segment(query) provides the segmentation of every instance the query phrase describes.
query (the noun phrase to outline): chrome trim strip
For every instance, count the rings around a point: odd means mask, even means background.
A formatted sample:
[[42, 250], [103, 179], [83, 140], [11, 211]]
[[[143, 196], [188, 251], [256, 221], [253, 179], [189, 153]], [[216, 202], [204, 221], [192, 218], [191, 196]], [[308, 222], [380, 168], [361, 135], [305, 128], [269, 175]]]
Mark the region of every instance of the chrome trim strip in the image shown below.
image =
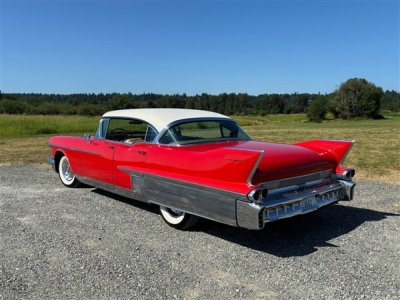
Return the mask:
[[251, 181], [251, 180], [259, 165], [265, 153], [265, 150], [259, 150], [255, 149], [243, 148], [226, 147], [226, 149], [235, 150], [248, 151], [255, 152], [259, 152], [259, 156], [256, 161], [254, 165], [247, 178], [247, 184], [251, 186], [253, 184]]
[[269, 182], [265, 182], [260, 184], [262, 187], [267, 188], [271, 193], [275, 193], [275, 189], [278, 193], [282, 189], [289, 189], [293, 188], [297, 185], [307, 183], [305, 184], [310, 185], [314, 183], [318, 184], [318, 181], [322, 181], [328, 179], [332, 179], [332, 170], [326, 170], [320, 172], [303, 175]]
[[[279, 188], [274, 190], [269, 190], [269, 191], [268, 195], [271, 196], [276, 195], [274, 194], [286, 193], [291, 191], [298, 190], [299, 185], [292, 185], [283, 188]], [[319, 179], [321, 180], [317, 180], [304, 183], [304, 188], [310, 187], [311, 186], [315, 186], [323, 183], [325, 179]]]
[[74, 148], [67, 147], [54, 144], [48, 144], [49, 147], [54, 147], [58, 149], [62, 149], [66, 150], [71, 151], [82, 153], [98, 156], [102, 156], [102, 154], [100, 153], [93, 152], [81, 150]]
[[263, 156], [264, 156], [264, 150], [259, 150], [260, 154], [251, 171], [250, 172], [248, 177], [247, 180], [248, 185], [253, 185], [251, 181], [261, 161]]
[[143, 202], [148, 202], [148, 199], [145, 197], [140, 193], [133, 190], [129, 189], [122, 188], [111, 184], [106, 183], [86, 177], [80, 176], [75, 174], [76, 178], [83, 183], [93, 187], [96, 188], [110, 192], [124, 197]]
[[343, 162], [344, 164], [344, 161], [352, 148], [354, 146], [355, 142], [354, 140], [350, 141], [352, 142], [351, 146], [348, 149], [345, 154], [342, 158], [339, 164], [342, 167], [344, 167]]

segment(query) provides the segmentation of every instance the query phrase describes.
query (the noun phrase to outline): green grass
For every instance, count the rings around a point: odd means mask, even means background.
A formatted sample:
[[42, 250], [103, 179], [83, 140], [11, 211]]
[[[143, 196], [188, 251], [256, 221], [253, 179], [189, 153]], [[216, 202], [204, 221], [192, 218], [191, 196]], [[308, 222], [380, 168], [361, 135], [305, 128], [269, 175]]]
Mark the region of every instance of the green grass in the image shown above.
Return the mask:
[[[400, 118], [395, 117], [381, 120], [330, 120], [319, 124], [307, 122], [304, 113], [294, 115], [273, 115], [264, 117], [256, 116], [232, 116], [254, 140], [284, 143], [293, 143], [306, 140], [325, 138], [355, 140], [356, 142], [345, 162], [346, 166], [356, 167], [358, 178], [382, 180], [400, 184]], [[85, 131], [93, 135], [97, 128], [99, 117], [63, 116], [18, 116], [0, 115], [0, 164], [31, 163], [46, 163], [46, 159], [50, 151], [47, 144], [49, 137], [56, 135], [75, 135], [82, 136]]]
[[276, 115], [269, 115], [264, 117], [258, 116], [232, 116], [233, 120], [234, 119], [242, 126], [262, 125], [264, 124], [276, 122], [285, 123], [302, 122], [306, 122], [307, 118], [305, 114], [280, 114]]
[[6, 115], [2, 114], [0, 117], [0, 137], [30, 136], [44, 134], [52, 134], [56, 135], [70, 133], [95, 132], [98, 127], [99, 117], [68, 116], [36, 116]]
[[384, 110], [380, 112], [382, 116], [383, 115], [386, 118], [400, 118], [400, 112], [396, 112], [386, 111]]

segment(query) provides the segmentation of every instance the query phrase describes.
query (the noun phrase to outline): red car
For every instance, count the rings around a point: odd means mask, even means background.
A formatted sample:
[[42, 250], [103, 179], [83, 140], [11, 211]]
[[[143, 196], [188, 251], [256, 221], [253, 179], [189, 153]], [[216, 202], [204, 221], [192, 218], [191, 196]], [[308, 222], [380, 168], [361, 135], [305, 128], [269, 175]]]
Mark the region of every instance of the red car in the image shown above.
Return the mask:
[[290, 145], [255, 141], [251, 139], [233, 119], [217, 113], [199, 110], [177, 109], [127, 109], [108, 112], [102, 116], [95, 136], [86, 134], [82, 137], [57, 136], [50, 139], [51, 155], [49, 161], [65, 186], [76, 187], [82, 183], [141, 201], [159, 206], [161, 215], [168, 225], [181, 229], [186, 229], [194, 225], [200, 217], [235, 226], [251, 229], [262, 229], [265, 223], [306, 213], [341, 200], [352, 200], [355, 184], [352, 180], [356, 170], [343, 167], [343, 162], [354, 142], [345, 140], [311, 140]]

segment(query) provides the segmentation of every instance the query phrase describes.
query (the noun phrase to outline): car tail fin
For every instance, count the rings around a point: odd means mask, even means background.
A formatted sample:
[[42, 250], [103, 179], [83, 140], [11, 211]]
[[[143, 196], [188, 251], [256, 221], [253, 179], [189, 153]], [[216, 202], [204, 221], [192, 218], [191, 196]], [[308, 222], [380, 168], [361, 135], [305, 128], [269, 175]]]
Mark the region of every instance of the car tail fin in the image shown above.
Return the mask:
[[300, 146], [314, 151], [320, 153], [320, 155], [331, 155], [335, 160], [338, 166], [339, 167], [343, 167], [343, 163], [355, 142], [354, 140], [341, 140], [323, 139], [318, 140], [313, 140], [296, 143], [294, 145]]

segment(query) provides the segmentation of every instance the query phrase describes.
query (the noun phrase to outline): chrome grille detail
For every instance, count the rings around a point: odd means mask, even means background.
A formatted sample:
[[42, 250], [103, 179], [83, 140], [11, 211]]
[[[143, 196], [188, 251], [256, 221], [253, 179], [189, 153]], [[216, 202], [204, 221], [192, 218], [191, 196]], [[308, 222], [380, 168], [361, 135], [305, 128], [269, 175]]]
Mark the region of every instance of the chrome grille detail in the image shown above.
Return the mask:
[[344, 195], [342, 188], [337, 188], [339, 189], [329, 191], [324, 193], [315, 194], [310, 197], [315, 197], [316, 205], [314, 208], [305, 210], [302, 209], [301, 203], [306, 197], [300, 197], [292, 202], [273, 206], [264, 210], [264, 222], [266, 223], [275, 221], [279, 219], [283, 219], [297, 215], [304, 214], [315, 210], [323, 206], [336, 202], [341, 199]]

